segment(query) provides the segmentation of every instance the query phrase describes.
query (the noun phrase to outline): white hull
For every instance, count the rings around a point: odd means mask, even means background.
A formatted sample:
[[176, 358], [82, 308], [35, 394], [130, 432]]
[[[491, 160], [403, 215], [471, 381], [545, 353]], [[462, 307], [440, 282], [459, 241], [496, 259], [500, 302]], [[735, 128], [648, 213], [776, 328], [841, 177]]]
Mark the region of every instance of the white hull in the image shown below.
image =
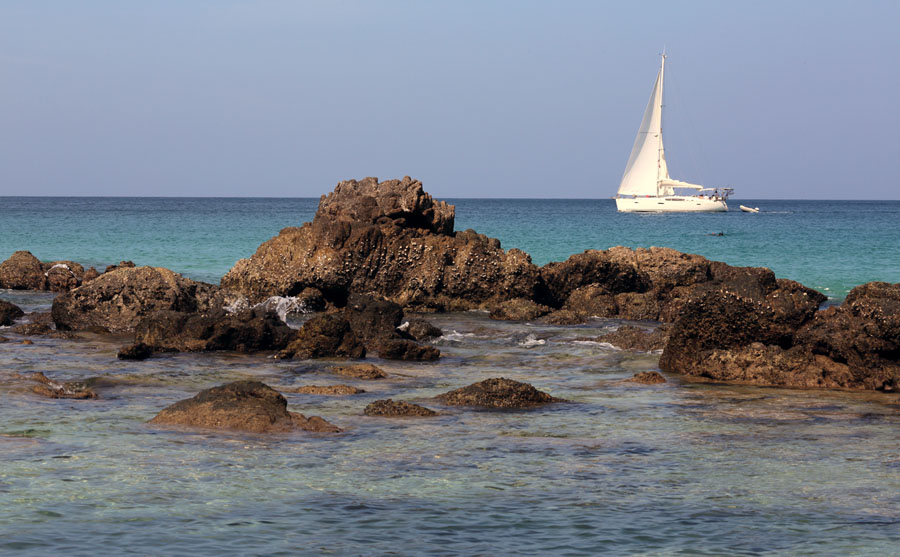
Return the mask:
[[725, 201], [696, 196], [687, 196], [671, 195], [673, 196], [657, 197], [648, 196], [642, 197], [616, 197], [617, 211], [624, 212], [727, 212], [728, 208]]

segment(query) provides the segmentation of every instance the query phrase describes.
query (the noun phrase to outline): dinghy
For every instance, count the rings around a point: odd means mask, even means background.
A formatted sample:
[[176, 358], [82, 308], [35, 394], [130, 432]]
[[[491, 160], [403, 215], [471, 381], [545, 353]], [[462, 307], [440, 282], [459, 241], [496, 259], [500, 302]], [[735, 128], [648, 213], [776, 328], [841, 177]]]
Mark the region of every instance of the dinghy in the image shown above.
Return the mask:
[[753, 208], [742, 205], [740, 205], [740, 210], [744, 212], [751, 213], [759, 213], [759, 208]]

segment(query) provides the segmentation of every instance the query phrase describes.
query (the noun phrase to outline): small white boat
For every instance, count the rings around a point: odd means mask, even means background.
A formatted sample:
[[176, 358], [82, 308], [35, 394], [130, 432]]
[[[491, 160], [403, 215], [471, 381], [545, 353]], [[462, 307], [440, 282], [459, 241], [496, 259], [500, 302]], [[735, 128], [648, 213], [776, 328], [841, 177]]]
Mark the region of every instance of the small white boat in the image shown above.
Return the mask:
[[666, 56], [663, 52], [661, 66], [647, 106], [615, 199], [618, 211], [623, 212], [723, 212], [728, 210], [726, 201], [733, 188], [711, 188], [671, 178], [668, 171], [662, 137], [663, 86]]
[[740, 210], [744, 212], [751, 213], [759, 213], [759, 207], [755, 208], [749, 207], [742, 205], [740, 205]]

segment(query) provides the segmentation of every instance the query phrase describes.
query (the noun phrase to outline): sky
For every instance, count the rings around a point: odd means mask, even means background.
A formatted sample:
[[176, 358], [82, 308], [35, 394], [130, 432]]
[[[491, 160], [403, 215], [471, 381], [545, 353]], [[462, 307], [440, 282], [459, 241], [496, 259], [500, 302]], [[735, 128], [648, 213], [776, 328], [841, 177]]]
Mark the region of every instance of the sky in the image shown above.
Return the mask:
[[343, 179], [414, 177], [435, 197], [609, 198], [615, 194], [658, 69], [661, 49], [668, 53], [664, 129], [671, 176], [713, 187], [734, 187], [740, 199], [900, 199], [900, 180], [893, 172], [900, 158], [900, 31], [900, 2], [555, 1], [241, 1], [227, 0], [83, 1], [0, 0], [0, 195], [318, 197]]

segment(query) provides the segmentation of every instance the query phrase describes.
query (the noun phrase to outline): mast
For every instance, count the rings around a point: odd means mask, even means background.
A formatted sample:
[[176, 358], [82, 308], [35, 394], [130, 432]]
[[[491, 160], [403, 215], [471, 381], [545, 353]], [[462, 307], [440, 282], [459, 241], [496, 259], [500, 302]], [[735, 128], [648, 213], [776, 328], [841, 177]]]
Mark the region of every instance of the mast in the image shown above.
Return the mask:
[[660, 196], [660, 183], [663, 177], [661, 175], [663, 156], [664, 158], [664, 149], [662, 141], [662, 114], [663, 100], [664, 74], [665, 62], [667, 57], [664, 46], [663, 52], [661, 54], [661, 66], [659, 78], [658, 106], [660, 118], [658, 137], [658, 150], [657, 173], [657, 196]]

